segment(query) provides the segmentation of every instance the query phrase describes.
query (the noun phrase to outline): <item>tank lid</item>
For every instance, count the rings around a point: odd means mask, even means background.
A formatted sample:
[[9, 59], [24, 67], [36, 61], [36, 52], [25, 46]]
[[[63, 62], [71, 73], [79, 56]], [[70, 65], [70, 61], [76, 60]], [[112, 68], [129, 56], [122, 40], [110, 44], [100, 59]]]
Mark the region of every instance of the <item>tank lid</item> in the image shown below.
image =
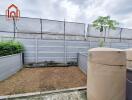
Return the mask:
[[125, 51], [120, 49], [111, 48], [97, 47], [99, 48], [94, 48], [89, 50], [89, 61], [91, 61], [95, 63], [109, 65], [126, 65], [126, 56]]

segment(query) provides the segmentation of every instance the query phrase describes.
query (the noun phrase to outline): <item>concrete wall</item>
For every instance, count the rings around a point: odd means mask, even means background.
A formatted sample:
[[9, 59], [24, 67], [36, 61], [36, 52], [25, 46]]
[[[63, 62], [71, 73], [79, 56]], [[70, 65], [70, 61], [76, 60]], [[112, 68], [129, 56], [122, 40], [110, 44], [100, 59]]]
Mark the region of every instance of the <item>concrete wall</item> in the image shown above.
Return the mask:
[[87, 65], [88, 57], [88, 56], [89, 55], [85, 54], [78, 53], [78, 64], [80, 69], [81, 69], [83, 73], [87, 74], [87, 69], [88, 65], [87, 67], [88, 63]]
[[77, 61], [77, 53], [80, 52], [85, 53], [89, 49], [88, 42], [82, 41], [65, 41], [65, 42], [62, 40], [27, 40], [19, 39], [19, 41], [21, 41], [25, 46], [25, 59], [26, 63], [30, 62], [34, 62], [49, 61], [55, 61], [64, 63], [66, 60], [66, 62], [71, 61]]
[[[24, 53], [25, 57], [24, 57], [26, 65], [28, 63], [36, 62], [49, 61], [55, 61], [64, 63], [66, 60], [66, 62], [71, 61], [77, 61], [77, 53], [86, 53], [89, 48], [89, 42], [87, 41], [65, 41], [64, 43], [64, 40], [52, 40], [44, 39], [46, 40], [36, 39], [30, 39], [16, 38], [16, 42], [17, 41], [21, 42], [24, 46], [25, 47], [25, 51]], [[5, 40], [10, 40], [10, 38], [4, 38], [6, 39], [2, 39]]]
[[14, 74], [22, 68], [22, 54], [13, 54], [15, 55], [11, 55], [0, 57], [0, 81], [1, 81], [9, 77]]
[[[90, 48], [94, 48], [99, 46], [99, 42], [98, 41], [80, 40], [66, 40], [66, 41], [59, 39], [31, 39], [19, 38], [15, 38], [15, 40], [20, 42], [24, 45], [25, 49], [25, 55], [24, 60], [25, 58], [25, 63], [39, 62], [46, 61], [55, 61], [65, 63], [63, 62], [73, 61], [77, 61], [77, 53], [80, 53], [87, 54], [87, 52]], [[131, 41], [127, 42], [116, 42], [112, 41], [114, 42], [105, 42], [105, 47], [109, 47], [116, 48], [125, 49], [130, 48], [132, 47], [132, 43]], [[10, 40], [14, 38], [12, 38], [2, 38], [2, 40]]]

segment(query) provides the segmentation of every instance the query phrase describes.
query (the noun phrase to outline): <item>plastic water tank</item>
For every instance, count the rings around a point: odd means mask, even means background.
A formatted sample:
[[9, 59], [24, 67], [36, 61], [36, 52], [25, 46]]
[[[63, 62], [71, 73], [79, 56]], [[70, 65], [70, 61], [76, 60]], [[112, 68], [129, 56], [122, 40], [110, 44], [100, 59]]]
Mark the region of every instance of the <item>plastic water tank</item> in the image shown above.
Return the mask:
[[126, 88], [126, 56], [125, 51], [119, 49], [107, 48], [94, 48], [90, 50], [89, 51], [88, 67], [87, 80], [87, 96], [88, 100], [125, 100]]

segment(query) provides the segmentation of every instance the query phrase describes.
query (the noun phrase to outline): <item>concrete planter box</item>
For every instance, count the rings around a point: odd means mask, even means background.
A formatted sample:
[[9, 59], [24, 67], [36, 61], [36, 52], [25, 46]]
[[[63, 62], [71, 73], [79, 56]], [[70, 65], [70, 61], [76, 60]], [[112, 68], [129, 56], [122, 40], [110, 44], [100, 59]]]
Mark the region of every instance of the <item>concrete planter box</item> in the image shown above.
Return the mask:
[[79, 53], [78, 56], [78, 63], [79, 67], [83, 73], [87, 75], [87, 71], [88, 65], [87, 63], [88, 59], [88, 55], [87, 54], [83, 54]]
[[22, 63], [22, 55], [20, 52], [19, 54], [15, 54], [6, 56], [0, 57], [0, 81], [1, 81], [9, 77], [14, 74], [21, 69], [23, 64]]

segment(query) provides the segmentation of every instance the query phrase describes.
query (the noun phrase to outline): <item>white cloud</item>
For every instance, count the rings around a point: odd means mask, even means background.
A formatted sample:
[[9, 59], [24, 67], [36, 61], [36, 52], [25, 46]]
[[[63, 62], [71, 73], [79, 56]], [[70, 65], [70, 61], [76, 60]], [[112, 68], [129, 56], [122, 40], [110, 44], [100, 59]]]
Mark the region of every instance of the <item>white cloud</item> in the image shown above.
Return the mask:
[[17, 5], [21, 11], [21, 16], [33, 17], [37, 17], [51, 19], [64, 20], [64, 18], [69, 21], [75, 21], [79, 22], [90, 23], [94, 20], [99, 16], [102, 16], [109, 15], [114, 19], [118, 20], [121, 24], [123, 26], [132, 28], [132, 17], [131, 19], [132, 13], [132, 4], [131, 0], [1, 0], [0, 7], [0, 14], [5, 14], [5, 11], [9, 5], [13, 3]]
[[61, 2], [61, 7], [67, 10], [66, 11], [65, 14], [66, 12], [66, 16], [64, 16], [66, 20], [68, 19], [70, 21], [75, 21], [76, 18], [79, 14], [80, 10], [78, 5], [72, 4], [72, 2], [67, 2], [69, 1], [65, 0]]

